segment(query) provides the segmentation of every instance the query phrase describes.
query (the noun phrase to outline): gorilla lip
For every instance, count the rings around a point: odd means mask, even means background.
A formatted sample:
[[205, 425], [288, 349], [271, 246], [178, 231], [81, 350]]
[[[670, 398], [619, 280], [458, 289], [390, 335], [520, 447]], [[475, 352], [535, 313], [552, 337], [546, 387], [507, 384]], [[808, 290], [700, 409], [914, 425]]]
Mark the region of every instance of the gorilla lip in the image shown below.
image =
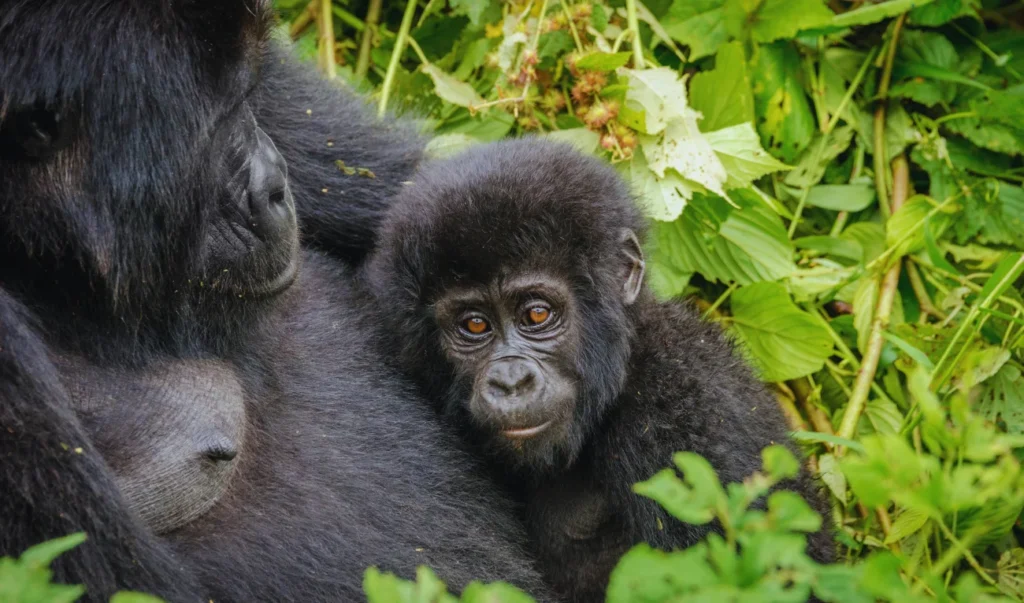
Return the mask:
[[518, 428], [503, 430], [502, 434], [507, 437], [514, 439], [528, 439], [541, 433], [551, 425], [551, 421], [550, 420], [532, 427], [522, 428]]

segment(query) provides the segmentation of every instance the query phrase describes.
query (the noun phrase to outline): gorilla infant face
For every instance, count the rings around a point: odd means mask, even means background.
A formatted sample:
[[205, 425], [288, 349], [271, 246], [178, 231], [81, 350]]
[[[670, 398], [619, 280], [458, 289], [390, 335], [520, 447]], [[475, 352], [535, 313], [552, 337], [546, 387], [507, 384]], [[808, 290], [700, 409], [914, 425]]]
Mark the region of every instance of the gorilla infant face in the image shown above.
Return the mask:
[[156, 533], [165, 534], [183, 526], [208, 512], [226, 492], [243, 456], [246, 431], [246, 410], [242, 387], [232, 367], [223, 361], [164, 359], [155, 361], [141, 369], [97, 367], [77, 357], [62, 356], [55, 359], [77, 414], [92, 437], [95, 445], [113, 471], [130, 508]]
[[[455, 371], [456, 380], [468, 386], [469, 394], [464, 403], [473, 422], [498, 449], [530, 464], [547, 464], [543, 459], [565, 458], [564, 450], [575, 448], [574, 442], [581, 438], [577, 404], [586, 403], [580, 396], [580, 382], [587, 377], [580, 369], [582, 322], [589, 319], [577, 301], [570, 279], [540, 270], [519, 270], [504, 264], [496, 277], [478, 286], [448, 286], [434, 303], [434, 316], [439, 328], [441, 348]], [[617, 286], [604, 293], [608, 303], [622, 307], [632, 304], [640, 292], [644, 270], [643, 256], [635, 234], [627, 230], [621, 233], [617, 263]], [[531, 258], [524, 263], [538, 266], [544, 258]]]

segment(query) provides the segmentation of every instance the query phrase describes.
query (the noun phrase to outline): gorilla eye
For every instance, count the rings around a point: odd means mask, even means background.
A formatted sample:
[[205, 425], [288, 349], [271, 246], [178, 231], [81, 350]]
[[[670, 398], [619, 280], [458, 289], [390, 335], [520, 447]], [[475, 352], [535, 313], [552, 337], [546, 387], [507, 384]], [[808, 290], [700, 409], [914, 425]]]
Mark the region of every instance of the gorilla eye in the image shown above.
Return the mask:
[[527, 321], [529, 325], [536, 326], [545, 323], [549, 318], [551, 313], [549, 309], [543, 306], [535, 306], [530, 308], [527, 314]]
[[467, 332], [473, 335], [480, 335], [484, 334], [490, 330], [490, 326], [486, 319], [478, 316], [473, 316], [464, 320], [461, 327]]

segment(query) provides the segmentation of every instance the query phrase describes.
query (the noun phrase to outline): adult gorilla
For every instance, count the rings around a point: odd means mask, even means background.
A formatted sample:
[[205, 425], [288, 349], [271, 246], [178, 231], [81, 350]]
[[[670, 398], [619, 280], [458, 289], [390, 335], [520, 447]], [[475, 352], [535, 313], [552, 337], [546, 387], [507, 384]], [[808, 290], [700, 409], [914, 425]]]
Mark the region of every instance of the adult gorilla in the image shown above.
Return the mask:
[[[420, 562], [434, 567], [457, 588], [472, 578], [509, 580], [536, 592], [542, 590], [529, 560], [521, 553], [522, 531], [505, 501], [423, 405], [411, 403], [404, 382], [380, 366], [342, 263], [298, 248], [293, 198], [322, 225], [314, 235], [342, 257], [357, 259], [370, 242], [378, 204], [409, 172], [421, 153], [417, 140], [374, 124], [358, 110], [358, 102], [329, 91], [267, 44], [268, 6], [256, 0], [66, 0], [0, 0], [0, 430], [0, 555], [14, 555], [33, 543], [82, 530], [91, 540], [56, 563], [58, 580], [85, 584], [93, 601], [121, 588], [138, 589], [176, 601], [346, 601], [359, 599], [362, 570], [372, 564], [409, 575]], [[332, 160], [372, 170], [377, 179], [346, 178]], [[290, 188], [284, 160], [265, 132], [271, 133], [292, 167]]]

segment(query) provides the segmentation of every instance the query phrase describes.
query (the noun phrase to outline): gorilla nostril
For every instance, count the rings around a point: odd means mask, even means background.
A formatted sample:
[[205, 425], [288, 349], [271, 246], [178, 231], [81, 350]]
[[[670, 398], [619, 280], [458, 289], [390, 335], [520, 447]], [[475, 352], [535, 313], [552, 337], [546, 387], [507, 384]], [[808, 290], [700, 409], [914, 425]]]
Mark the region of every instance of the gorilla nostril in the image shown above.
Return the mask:
[[269, 197], [269, 203], [272, 205], [277, 205], [281, 204], [285, 202], [285, 190], [286, 189], [282, 188], [271, 193]]
[[206, 450], [204, 453], [205, 458], [214, 462], [229, 462], [236, 458], [237, 454], [237, 450], [233, 447], [227, 446], [215, 446]]

